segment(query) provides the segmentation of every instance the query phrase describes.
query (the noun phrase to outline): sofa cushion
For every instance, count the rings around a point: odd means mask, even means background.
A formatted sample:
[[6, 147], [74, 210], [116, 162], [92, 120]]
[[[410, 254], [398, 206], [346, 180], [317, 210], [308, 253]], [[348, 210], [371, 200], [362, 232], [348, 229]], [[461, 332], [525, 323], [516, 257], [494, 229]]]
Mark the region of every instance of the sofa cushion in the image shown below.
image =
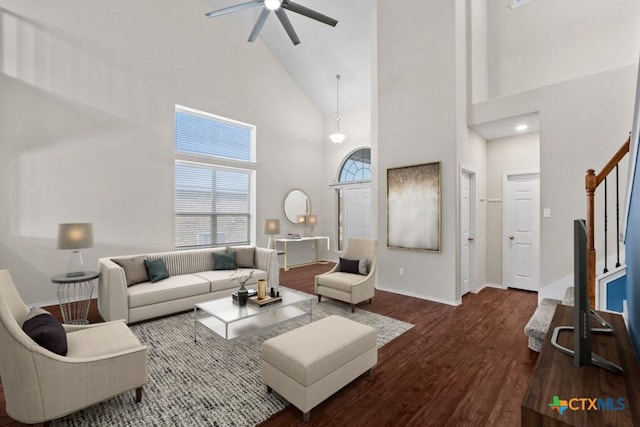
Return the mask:
[[46, 311], [37, 307], [33, 307], [29, 313], [22, 326], [24, 332], [39, 345], [54, 353], [63, 356], [67, 355], [68, 346], [66, 332], [58, 320], [52, 315]]
[[219, 270], [209, 271], [197, 273], [196, 274], [203, 279], [208, 281], [211, 285], [210, 291], [213, 292], [230, 289], [236, 289], [240, 287], [240, 283], [234, 279], [237, 273], [238, 276], [247, 274], [252, 270], [254, 271], [253, 277], [247, 282], [246, 286], [255, 285], [259, 279], [267, 280], [267, 274], [264, 270], [249, 269], [238, 269], [237, 271]]
[[210, 283], [206, 280], [196, 275], [186, 274], [187, 275], [171, 276], [159, 282], [155, 283], [147, 282], [128, 288], [129, 308], [143, 306], [173, 300], [208, 293], [210, 289]]
[[112, 259], [113, 262], [123, 268], [128, 287], [143, 282], [149, 281], [149, 276], [143, 260], [146, 260], [146, 256], [137, 256], [139, 257], [120, 259]]
[[225, 254], [213, 254], [214, 270], [234, 270], [237, 268], [236, 257], [236, 252]]
[[255, 247], [251, 246], [235, 246], [233, 247], [227, 247], [227, 253], [236, 253], [236, 261], [237, 267], [244, 268], [255, 268], [255, 264], [254, 260], [255, 254]]
[[144, 264], [147, 270], [149, 277], [149, 282], [154, 283], [169, 277], [169, 274], [164, 260], [159, 259], [157, 260], [144, 260]]

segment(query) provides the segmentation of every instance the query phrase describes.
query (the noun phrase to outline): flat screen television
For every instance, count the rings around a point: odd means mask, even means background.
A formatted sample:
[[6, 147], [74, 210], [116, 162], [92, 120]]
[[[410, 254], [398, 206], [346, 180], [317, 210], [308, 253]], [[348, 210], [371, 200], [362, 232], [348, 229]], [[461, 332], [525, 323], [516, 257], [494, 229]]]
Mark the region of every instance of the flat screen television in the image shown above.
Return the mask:
[[[611, 335], [615, 334], [613, 327], [607, 322], [594, 310], [590, 309], [587, 290], [588, 286], [587, 243], [587, 233], [585, 219], [574, 220], [574, 326], [559, 326], [554, 329], [551, 342], [554, 347], [560, 351], [573, 357], [573, 365], [577, 367], [592, 364], [616, 373], [622, 373], [624, 369], [592, 352], [591, 347], [591, 337], [592, 333], [606, 334]], [[561, 332], [573, 332], [573, 350], [559, 344], [558, 339]], [[601, 327], [592, 328], [591, 324], [594, 319]]]

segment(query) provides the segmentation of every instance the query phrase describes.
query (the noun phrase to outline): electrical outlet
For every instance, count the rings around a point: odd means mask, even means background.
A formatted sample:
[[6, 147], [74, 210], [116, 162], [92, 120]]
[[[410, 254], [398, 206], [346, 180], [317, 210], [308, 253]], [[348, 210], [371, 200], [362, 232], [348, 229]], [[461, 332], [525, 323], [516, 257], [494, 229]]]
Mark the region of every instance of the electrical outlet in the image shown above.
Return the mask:
[[400, 267], [399, 270], [399, 274], [400, 276], [404, 276], [404, 267]]

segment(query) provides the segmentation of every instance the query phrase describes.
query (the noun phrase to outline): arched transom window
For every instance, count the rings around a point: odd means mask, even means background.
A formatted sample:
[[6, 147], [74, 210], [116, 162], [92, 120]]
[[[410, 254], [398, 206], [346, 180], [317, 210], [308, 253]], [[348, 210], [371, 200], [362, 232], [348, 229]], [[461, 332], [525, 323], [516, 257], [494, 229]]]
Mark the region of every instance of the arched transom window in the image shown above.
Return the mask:
[[364, 181], [371, 181], [371, 152], [370, 148], [363, 148], [353, 152], [343, 163], [339, 175], [339, 182], [342, 183]]

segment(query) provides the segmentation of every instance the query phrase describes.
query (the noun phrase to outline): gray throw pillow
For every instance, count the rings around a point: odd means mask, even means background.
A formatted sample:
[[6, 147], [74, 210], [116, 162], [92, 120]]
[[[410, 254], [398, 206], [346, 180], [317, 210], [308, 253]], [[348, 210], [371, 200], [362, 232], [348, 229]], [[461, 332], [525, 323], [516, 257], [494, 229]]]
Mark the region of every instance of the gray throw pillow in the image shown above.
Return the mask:
[[131, 286], [140, 283], [149, 281], [149, 276], [146, 268], [144, 262], [146, 259], [145, 255], [128, 259], [112, 259], [113, 262], [123, 268], [128, 286]]
[[144, 264], [146, 268], [151, 283], [154, 283], [169, 277], [169, 274], [164, 260], [159, 259], [157, 260], [144, 260]]
[[214, 266], [214, 270], [233, 270], [237, 269], [236, 256], [236, 252], [225, 254], [219, 254], [213, 253]]
[[359, 274], [364, 275], [366, 276], [369, 272], [368, 265], [368, 261], [366, 258], [364, 259], [359, 260], [359, 264], [358, 269]]
[[226, 247], [227, 254], [235, 252], [236, 254], [236, 261], [237, 267], [242, 268], [255, 268], [254, 258], [255, 254], [255, 247], [249, 246], [237, 246], [233, 247]]

